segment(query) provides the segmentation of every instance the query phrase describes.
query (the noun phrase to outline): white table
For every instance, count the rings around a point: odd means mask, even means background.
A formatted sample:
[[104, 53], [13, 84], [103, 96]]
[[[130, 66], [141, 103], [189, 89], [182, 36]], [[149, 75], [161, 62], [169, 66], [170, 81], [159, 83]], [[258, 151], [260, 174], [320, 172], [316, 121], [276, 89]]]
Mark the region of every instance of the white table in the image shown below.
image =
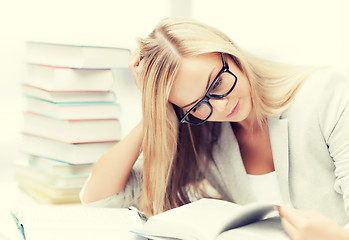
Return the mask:
[[14, 220], [10, 214], [11, 209], [17, 206], [33, 206], [38, 204], [35, 202], [19, 190], [16, 183], [13, 181], [7, 181], [9, 182], [4, 182], [0, 184], [0, 190], [1, 194], [0, 203], [0, 240], [7, 238], [11, 240], [23, 240], [22, 236], [19, 230], [16, 225]]
[[[0, 200], [0, 240], [6, 239], [7, 238], [11, 240], [23, 240], [22, 236], [20, 232], [15, 223], [15, 222], [10, 213], [11, 209], [21, 208], [36, 207], [40, 205], [26, 194], [19, 189], [16, 182], [13, 179], [13, 172], [11, 168], [5, 168], [8, 172], [6, 178], [2, 177], [0, 183], [0, 191], [1, 195]], [[73, 204], [71, 205], [63, 205], [66, 206], [83, 206], [80, 204]]]
[[[86, 216], [88, 223], [80, 220], [76, 221], [73, 217], [73, 223], [82, 223], [87, 225], [97, 219], [93, 226], [97, 226], [97, 228], [87, 228], [82, 232], [77, 232], [81, 230], [81, 224], [75, 229], [70, 228], [72, 221], [66, 225], [62, 222], [58, 222], [58, 225], [54, 224], [52, 229], [51, 225], [47, 228], [44, 221], [42, 226], [37, 227], [33, 237], [33, 231], [31, 231], [31, 239], [42, 240], [51, 239], [46, 236], [50, 235], [52, 230], [55, 232], [54, 239], [94, 239], [96, 235], [101, 236], [101, 239], [118, 239], [139, 240], [143, 239], [129, 232], [129, 227], [140, 227], [142, 224], [136, 212], [132, 212], [126, 209], [108, 209], [107, 213], [101, 208], [102, 212], [94, 212], [93, 209], [84, 207], [82, 204], [66, 204], [50, 206], [39, 204], [18, 189], [17, 184], [13, 181], [0, 183], [0, 190], [2, 194], [0, 201], [0, 240], [23, 240], [21, 233], [10, 213], [10, 208], [20, 211], [24, 209], [27, 214], [29, 209], [34, 211], [28, 216], [33, 216], [33, 212], [40, 211], [51, 216], [56, 216], [62, 213], [62, 216], [65, 217], [73, 212], [73, 216]], [[34, 218], [29, 218], [32, 224]], [[98, 229], [98, 225], [103, 227]], [[119, 228], [115, 228], [118, 224]], [[97, 213], [96, 215], [90, 214]]]

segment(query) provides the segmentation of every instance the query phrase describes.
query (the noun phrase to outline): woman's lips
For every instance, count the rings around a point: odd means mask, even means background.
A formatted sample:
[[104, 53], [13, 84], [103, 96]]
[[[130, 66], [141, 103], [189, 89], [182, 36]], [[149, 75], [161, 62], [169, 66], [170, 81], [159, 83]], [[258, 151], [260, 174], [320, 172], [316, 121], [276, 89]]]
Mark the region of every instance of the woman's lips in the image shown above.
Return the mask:
[[229, 118], [233, 116], [238, 112], [239, 108], [239, 100], [236, 105], [232, 111], [232, 112], [227, 115], [226, 117]]

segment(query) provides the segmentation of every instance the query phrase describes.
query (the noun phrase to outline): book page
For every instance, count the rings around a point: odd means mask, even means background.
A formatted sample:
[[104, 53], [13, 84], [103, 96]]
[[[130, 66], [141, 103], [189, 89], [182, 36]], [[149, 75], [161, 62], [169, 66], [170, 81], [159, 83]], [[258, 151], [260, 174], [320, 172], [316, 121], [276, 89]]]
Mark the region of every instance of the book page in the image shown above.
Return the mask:
[[265, 205], [252, 206], [241, 206], [230, 202], [213, 199], [203, 199], [168, 211], [152, 217], [147, 222], [142, 229], [134, 230], [137, 232], [149, 236], [167, 237], [181, 239], [213, 240], [224, 230], [231, 227], [237, 227], [246, 224], [250, 222], [259, 220], [264, 216], [266, 212], [270, 212], [273, 208], [269, 203], [266, 208]]
[[262, 219], [269, 213], [273, 211], [274, 211], [274, 204], [265, 203], [261, 202], [254, 202], [256, 203], [251, 203], [244, 206], [239, 210], [241, 211], [236, 212], [235, 216], [223, 227], [221, 231], [224, 231], [228, 229], [238, 228], [245, 225], [255, 222], [256, 222]]
[[246, 240], [288, 240], [290, 239], [284, 230], [281, 223], [281, 219], [278, 217], [273, 217], [244, 226], [226, 231], [220, 234], [216, 240], [229, 240], [233, 239]]
[[40, 206], [42, 207], [24, 209], [17, 215], [24, 227], [24, 231], [26, 236], [26, 240], [38, 240], [43, 239], [58, 240], [81, 239], [85, 240], [94, 239], [140, 239], [129, 231], [131, 228], [143, 226], [136, 211], [132, 211], [127, 209], [109, 208], [101, 208], [73, 207], [49, 206]]

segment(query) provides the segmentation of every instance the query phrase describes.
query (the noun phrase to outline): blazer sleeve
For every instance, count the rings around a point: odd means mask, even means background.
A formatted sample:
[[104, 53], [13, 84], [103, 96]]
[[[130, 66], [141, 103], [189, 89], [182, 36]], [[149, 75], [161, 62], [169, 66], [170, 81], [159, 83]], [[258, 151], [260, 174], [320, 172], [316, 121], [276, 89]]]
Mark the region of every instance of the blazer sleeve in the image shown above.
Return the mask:
[[[138, 207], [142, 193], [143, 179], [143, 174], [142, 165], [143, 164], [139, 163], [134, 166], [130, 173], [128, 180], [124, 189], [120, 192], [104, 199], [99, 200], [90, 203], [86, 203], [83, 201], [83, 197], [85, 189], [90, 177], [87, 180], [85, 184], [80, 193], [80, 200], [83, 205], [89, 207], [99, 207], [122, 208], [132, 206]], [[142, 161], [142, 159], [138, 159], [137, 161]]]
[[349, 215], [349, 93], [349, 79], [346, 78], [338, 74], [331, 74], [330, 79], [323, 92], [319, 114], [321, 128], [331, 156], [334, 162], [335, 168], [335, 182], [334, 187], [337, 192], [343, 196], [344, 202], [344, 206], [348, 215]]

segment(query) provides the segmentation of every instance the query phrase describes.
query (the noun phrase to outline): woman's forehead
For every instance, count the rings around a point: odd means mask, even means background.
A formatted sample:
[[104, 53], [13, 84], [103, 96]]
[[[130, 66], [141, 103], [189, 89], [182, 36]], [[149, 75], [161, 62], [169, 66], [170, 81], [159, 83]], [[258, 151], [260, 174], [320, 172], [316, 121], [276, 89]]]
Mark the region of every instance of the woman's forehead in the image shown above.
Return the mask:
[[190, 103], [203, 96], [205, 92], [207, 85], [218, 73], [222, 66], [219, 54], [215, 53], [210, 53], [189, 57], [183, 58], [179, 66], [177, 74], [170, 92], [169, 101], [177, 106], [181, 107]]

